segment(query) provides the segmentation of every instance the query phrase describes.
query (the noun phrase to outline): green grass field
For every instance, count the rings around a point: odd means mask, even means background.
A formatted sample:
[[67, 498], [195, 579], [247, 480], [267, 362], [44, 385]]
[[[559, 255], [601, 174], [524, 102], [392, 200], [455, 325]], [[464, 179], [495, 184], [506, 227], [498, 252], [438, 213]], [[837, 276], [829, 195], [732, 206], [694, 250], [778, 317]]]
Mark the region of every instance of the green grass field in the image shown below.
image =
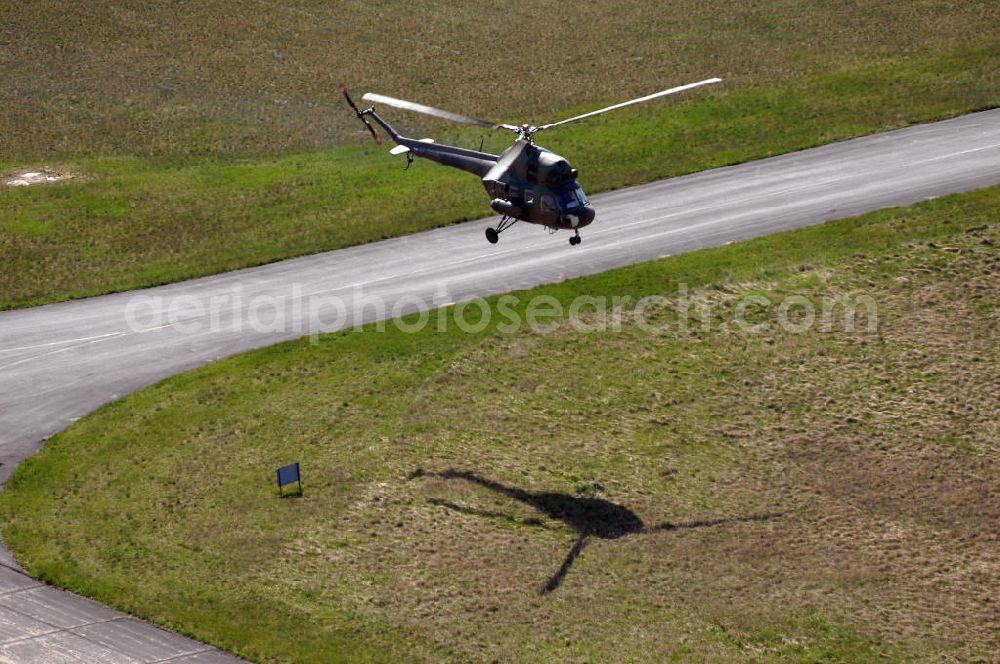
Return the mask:
[[[74, 3], [48, 0], [27, 4], [5, 14], [0, 33], [4, 85], [0, 91], [0, 156], [1, 160], [103, 155], [257, 155], [317, 150], [360, 134], [335, 90], [338, 82], [505, 121], [543, 121], [578, 105], [628, 99], [683, 81], [723, 75], [735, 89], [784, 83], [805, 76], [851, 69], [877, 60], [894, 59], [903, 71], [909, 59], [958, 53], [964, 48], [996, 43], [993, 27], [1000, 21], [1000, 9], [990, 0], [957, 3], [940, 0], [833, 3], [711, 0], [560, 2], [542, 8], [525, 0], [459, 5], [430, 2], [325, 2], [321, 0], [257, 1], [241, 4], [220, 0], [181, 5], [165, 0]], [[967, 82], [984, 91], [986, 82], [970, 77]], [[400, 122], [411, 127], [421, 119], [410, 117]]]
[[[581, 332], [564, 319], [548, 332], [482, 330], [347, 332], [246, 353], [162, 382], [103, 408], [53, 438], [14, 473], [0, 499], [4, 540], [32, 574], [254, 659], [269, 662], [398, 661], [988, 661], [999, 649], [995, 590], [1000, 584], [998, 380], [1000, 187], [625, 268], [519, 294], [519, 313], [530, 296], [674, 295], [685, 283], [692, 302], [686, 332], [672, 307], [651, 310], [658, 332], [640, 330], [634, 310], [625, 309], [621, 330]], [[870, 296], [877, 305], [877, 328], [794, 331], [777, 326], [776, 308], [750, 307], [749, 322], [766, 326], [754, 333], [731, 322], [747, 294], [770, 299]], [[273, 469], [295, 459], [304, 464], [305, 496], [280, 500], [273, 485]]]
[[[368, 241], [482, 216], [490, 210], [476, 178], [422, 162], [403, 175], [402, 164], [368, 142], [336, 92], [335, 82], [346, 81], [358, 93], [374, 90], [504, 121], [544, 121], [716, 74], [726, 79], [723, 86], [552, 131], [542, 143], [569, 158], [582, 171], [582, 184], [591, 192], [765, 156], [1000, 104], [1000, 7], [995, 2], [875, 1], [845, 3], [712, 1], [561, 3], [539, 10], [535, 4], [328, 3], [306, 0], [238, 6], [214, 0], [196, 5], [161, 2], [34, 2], [8, 13], [0, 26], [0, 105], [0, 175], [42, 167], [76, 176], [68, 182], [29, 188], [0, 187], [0, 309], [147, 286]], [[406, 131], [478, 147], [480, 136], [395, 110], [386, 115]], [[486, 136], [485, 149], [502, 151], [507, 136]], [[524, 47], [523, 30], [534, 36]]]

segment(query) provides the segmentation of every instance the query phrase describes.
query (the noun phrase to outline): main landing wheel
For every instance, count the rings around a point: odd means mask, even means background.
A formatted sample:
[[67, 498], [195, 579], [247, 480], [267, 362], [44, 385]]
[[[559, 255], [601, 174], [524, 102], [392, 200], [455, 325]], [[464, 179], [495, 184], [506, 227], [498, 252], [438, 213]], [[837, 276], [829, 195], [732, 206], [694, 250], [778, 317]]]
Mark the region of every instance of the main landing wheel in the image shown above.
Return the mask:
[[485, 234], [488, 241], [492, 244], [496, 244], [499, 239], [499, 235], [498, 231], [491, 227], [486, 229]]
[[578, 245], [582, 242], [582, 238], [577, 234], [575, 235], [570, 237], [569, 240], [569, 244], [572, 246]]

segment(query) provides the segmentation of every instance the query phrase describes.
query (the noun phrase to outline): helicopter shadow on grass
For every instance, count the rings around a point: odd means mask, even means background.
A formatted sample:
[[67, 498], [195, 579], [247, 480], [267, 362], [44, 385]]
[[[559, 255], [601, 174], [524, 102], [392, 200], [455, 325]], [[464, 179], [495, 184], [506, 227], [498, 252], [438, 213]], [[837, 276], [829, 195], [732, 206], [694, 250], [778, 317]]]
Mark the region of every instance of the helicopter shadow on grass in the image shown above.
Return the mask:
[[[647, 526], [636, 513], [626, 507], [601, 498], [583, 497], [555, 492], [532, 492], [484, 478], [472, 472], [451, 469], [441, 472], [431, 472], [418, 469], [409, 474], [408, 479], [430, 476], [448, 480], [463, 480], [531, 506], [548, 517], [563, 522], [576, 533], [577, 537], [556, 572], [549, 578], [540, 591], [541, 595], [549, 594], [558, 588], [592, 537], [611, 540], [631, 535], [710, 527], [739, 522], [766, 521], [781, 518], [782, 513], [769, 513], [740, 517], [728, 517], [677, 523], [665, 522], [652, 526]], [[448, 501], [431, 498], [428, 502], [466, 514], [495, 518], [502, 518], [524, 524], [546, 527], [540, 519], [519, 520], [507, 514], [470, 508]]]

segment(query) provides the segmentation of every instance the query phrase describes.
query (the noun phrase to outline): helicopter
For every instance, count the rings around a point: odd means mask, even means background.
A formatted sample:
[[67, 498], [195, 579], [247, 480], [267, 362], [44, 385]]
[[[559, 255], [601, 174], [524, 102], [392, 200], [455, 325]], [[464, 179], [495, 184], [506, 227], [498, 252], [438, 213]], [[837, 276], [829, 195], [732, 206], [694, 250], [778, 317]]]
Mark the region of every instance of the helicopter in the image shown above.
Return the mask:
[[[496, 123], [404, 100], [373, 93], [364, 94], [362, 99], [373, 104], [363, 111], [356, 105], [342, 83], [337, 86], [349, 105], [380, 146], [382, 142], [377, 130], [368, 122], [369, 116], [387, 132], [396, 145], [389, 152], [393, 155], [407, 155], [407, 169], [416, 156], [478, 175], [491, 199], [490, 207], [502, 216], [496, 227], [488, 227], [484, 233], [491, 244], [499, 242], [499, 235], [519, 220], [544, 226], [554, 231], [571, 230], [575, 233], [568, 239], [571, 246], [579, 245], [582, 241], [578, 231], [594, 221], [596, 212], [577, 180], [578, 172], [566, 159], [534, 143], [534, 135], [538, 132], [629, 106], [720, 82], [720, 77], [675, 87], [559, 121], [538, 126], [528, 124], [516, 125]], [[375, 104], [382, 104], [453, 121], [493, 129], [506, 130], [518, 135], [513, 144], [499, 155], [437, 143], [432, 138], [416, 139], [402, 136], [375, 111]]]

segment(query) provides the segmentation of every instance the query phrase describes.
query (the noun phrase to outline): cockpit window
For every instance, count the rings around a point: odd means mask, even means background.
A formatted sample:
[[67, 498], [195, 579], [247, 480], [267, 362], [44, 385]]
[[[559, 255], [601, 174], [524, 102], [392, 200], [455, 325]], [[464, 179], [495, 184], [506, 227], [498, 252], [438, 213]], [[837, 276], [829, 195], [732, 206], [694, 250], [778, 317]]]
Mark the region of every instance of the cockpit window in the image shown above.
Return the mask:
[[559, 207], [565, 210], [572, 209], [580, 206], [581, 203], [577, 196], [575, 188], [567, 188], [559, 193], [558, 198]]

